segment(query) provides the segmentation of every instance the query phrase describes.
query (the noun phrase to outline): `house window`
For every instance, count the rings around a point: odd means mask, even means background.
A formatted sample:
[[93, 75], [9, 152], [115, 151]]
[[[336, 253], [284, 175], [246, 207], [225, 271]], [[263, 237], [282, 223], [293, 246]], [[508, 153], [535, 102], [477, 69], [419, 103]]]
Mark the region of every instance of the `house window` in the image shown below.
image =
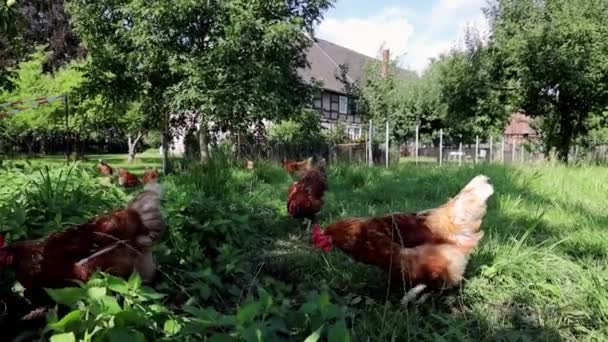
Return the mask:
[[330, 98], [329, 94], [324, 93], [322, 97], [322, 101], [323, 109], [329, 111], [330, 109]]
[[339, 99], [339, 113], [344, 114], [346, 114], [348, 110], [348, 97], [344, 96], [340, 96]]

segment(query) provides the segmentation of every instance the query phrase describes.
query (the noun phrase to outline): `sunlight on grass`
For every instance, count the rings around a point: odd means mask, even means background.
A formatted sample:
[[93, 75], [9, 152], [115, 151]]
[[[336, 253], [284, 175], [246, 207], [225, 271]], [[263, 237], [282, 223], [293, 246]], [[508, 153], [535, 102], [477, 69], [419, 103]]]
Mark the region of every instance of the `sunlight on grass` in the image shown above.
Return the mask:
[[[321, 224], [326, 225], [345, 217], [383, 215], [394, 212], [410, 212], [439, 206], [455, 194], [472, 178], [481, 173], [488, 175], [495, 187], [482, 228], [487, 234], [473, 255], [466, 273], [467, 280], [461, 288], [433, 295], [425, 304], [404, 308], [398, 302], [403, 293], [399, 286], [389, 288], [385, 275], [379, 270], [356, 262], [339, 252], [322, 253], [311, 248], [308, 236], [298, 237], [302, 225], [288, 217], [285, 203], [291, 178], [275, 163], [258, 162], [254, 172], [218, 159], [204, 166], [195, 166], [165, 178], [164, 210], [169, 228], [165, 242], [156, 252], [165, 274], [156, 289], [168, 295], [168, 305], [179, 308], [187, 291], [189, 304], [212, 305], [214, 309], [232, 313], [244, 292], [254, 284], [293, 304], [306, 303], [306, 293], [328, 289], [332, 300], [344, 308], [351, 333], [357, 340], [468, 341], [600, 341], [608, 339], [608, 219], [607, 215], [608, 170], [598, 167], [565, 167], [561, 166], [511, 167], [484, 164], [462, 167], [413, 166], [410, 162], [387, 169], [348, 165], [329, 165], [329, 188], [320, 217]], [[91, 215], [91, 203], [98, 201], [101, 212], [114, 197], [120, 205], [125, 202], [125, 193], [112, 190], [114, 185], [96, 185], [86, 174], [76, 173], [72, 181], [84, 184], [71, 190], [86, 207], [80, 208], [72, 202], [53, 196], [55, 210], [72, 220], [74, 215]], [[156, 151], [147, 151], [133, 164], [127, 164], [125, 155], [88, 156], [87, 164], [93, 166], [102, 158], [114, 166], [141, 172], [145, 166], [159, 166], [160, 157]], [[42, 221], [54, 218], [45, 208], [31, 209], [13, 223], [14, 211], [7, 211], [5, 225], [27, 226], [30, 231], [60, 225], [64, 217], [49, 225]], [[64, 161], [59, 158], [31, 158], [32, 163], [59, 168]], [[11, 209], [9, 191], [0, 195], [0, 207]], [[16, 191], [25, 184], [16, 176], [11, 186]], [[201, 281], [201, 274], [212, 274], [214, 282]], [[100, 198], [81, 198], [89, 192], [92, 188]], [[0, 177], [8, 181], [12, 174], [7, 172]]]

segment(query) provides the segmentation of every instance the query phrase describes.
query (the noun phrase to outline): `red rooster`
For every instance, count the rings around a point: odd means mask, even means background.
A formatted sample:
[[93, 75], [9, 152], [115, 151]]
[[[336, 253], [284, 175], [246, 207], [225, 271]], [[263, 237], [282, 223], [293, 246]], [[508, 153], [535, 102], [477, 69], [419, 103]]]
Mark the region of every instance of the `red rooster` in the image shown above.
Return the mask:
[[15, 242], [4, 246], [4, 237], [0, 239], [2, 246], [0, 250], [0, 267], [8, 267], [14, 269], [18, 280], [29, 293], [38, 293], [43, 288], [55, 288], [65, 286], [73, 279], [85, 281], [98, 269], [118, 276], [127, 277], [134, 271], [138, 271], [144, 280], [149, 281], [154, 277], [156, 269], [151, 253], [151, 249], [166, 228], [160, 212], [160, 184], [153, 183], [146, 186], [145, 191], [125, 208], [112, 213], [94, 218], [84, 224], [59, 232], [54, 233], [44, 240]]
[[151, 169], [146, 168], [146, 169], [144, 172], [143, 178], [143, 182], [144, 184], [148, 184], [152, 182], [157, 181], [160, 176], [156, 169], [150, 168]]
[[134, 187], [139, 185], [140, 181], [137, 176], [131, 173], [122, 167], [119, 172], [119, 174], [118, 181], [120, 185], [127, 188], [130, 187]]
[[100, 173], [105, 176], [112, 176], [114, 172], [114, 169], [108, 164], [104, 161], [103, 160], [99, 160], [99, 163], [98, 168]]
[[311, 157], [307, 159], [302, 161], [295, 161], [284, 159], [282, 162], [283, 167], [288, 173], [297, 175], [301, 175], [312, 168], [313, 167], [312, 162], [313, 157]]
[[327, 178], [325, 166], [325, 160], [323, 159], [316, 168], [313, 168], [306, 172], [301, 179], [290, 186], [287, 204], [288, 213], [294, 218], [299, 219], [308, 219], [309, 223], [313, 221], [316, 215], [321, 209], [324, 203], [323, 198], [324, 194], [327, 189]]
[[334, 246], [358, 261], [364, 263], [377, 266], [390, 273], [393, 279], [406, 283], [413, 288], [404, 296], [403, 303], [407, 303], [428, 287], [438, 289], [454, 287], [460, 283], [471, 253], [483, 236], [480, 226], [486, 210], [486, 201], [495, 191], [486, 176], [477, 176], [455, 197], [441, 207], [413, 214], [394, 214], [390, 216], [375, 218], [348, 218], [335, 223], [322, 230], [317, 223], [313, 228], [312, 241], [317, 248], [328, 251]]

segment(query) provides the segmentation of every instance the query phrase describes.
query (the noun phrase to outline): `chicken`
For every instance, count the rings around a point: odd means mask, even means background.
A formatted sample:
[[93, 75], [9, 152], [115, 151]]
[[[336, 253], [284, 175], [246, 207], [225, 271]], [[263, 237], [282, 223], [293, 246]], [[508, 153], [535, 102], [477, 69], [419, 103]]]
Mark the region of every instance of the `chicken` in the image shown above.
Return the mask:
[[105, 176], [112, 176], [114, 172], [114, 169], [108, 164], [104, 161], [103, 160], [99, 160], [99, 163], [98, 168], [100, 173]]
[[149, 183], [139, 196], [124, 209], [118, 210], [106, 215], [96, 217], [81, 225], [70, 228], [64, 231], [53, 233], [44, 240], [15, 242], [4, 246], [4, 237], [0, 241], [2, 245], [0, 252], [0, 267], [14, 268], [17, 279], [29, 293], [39, 291], [43, 288], [55, 288], [69, 285], [70, 280], [86, 281], [95, 271], [99, 270], [127, 278], [133, 271], [139, 272], [145, 281], [149, 281], [154, 277], [156, 269], [152, 256], [152, 248], [159, 240], [165, 229], [165, 225], [160, 212], [160, 202], [161, 186], [156, 183]]
[[148, 184], [154, 181], [157, 181], [160, 176], [157, 170], [152, 168], [146, 168], [146, 169], [144, 172], [143, 178], [143, 182], [144, 184]]
[[302, 175], [304, 173], [309, 170], [313, 168], [312, 161], [313, 157], [311, 157], [307, 159], [299, 162], [285, 159], [282, 162], [283, 167], [288, 173], [297, 175], [298, 176]]
[[494, 190], [487, 177], [481, 175], [476, 177], [455, 197], [439, 208], [428, 210], [414, 214], [394, 214], [389, 216], [374, 218], [348, 218], [335, 223], [322, 230], [318, 224], [313, 227], [312, 242], [314, 246], [327, 252], [334, 246], [350, 256], [357, 261], [382, 268], [385, 272], [390, 272], [391, 277], [410, 286], [411, 290], [405, 296], [403, 302], [407, 303], [427, 288], [444, 289], [458, 285], [462, 279], [470, 255], [483, 236], [480, 226], [486, 210], [486, 201], [493, 194]]
[[122, 167], [119, 171], [119, 175], [118, 180], [119, 184], [124, 187], [134, 187], [139, 185], [140, 181], [137, 176], [131, 173]]
[[247, 170], [252, 171], [254, 170], [255, 166], [254, 161], [250, 160], [247, 160], [247, 162], [246, 166]]
[[288, 211], [291, 216], [297, 219], [305, 218], [313, 222], [316, 215], [321, 209], [324, 202], [323, 199], [324, 194], [327, 189], [327, 180], [325, 160], [323, 158], [316, 168], [309, 169], [299, 181], [295, 182], [290, 186], [289, 191], [287, 206]]

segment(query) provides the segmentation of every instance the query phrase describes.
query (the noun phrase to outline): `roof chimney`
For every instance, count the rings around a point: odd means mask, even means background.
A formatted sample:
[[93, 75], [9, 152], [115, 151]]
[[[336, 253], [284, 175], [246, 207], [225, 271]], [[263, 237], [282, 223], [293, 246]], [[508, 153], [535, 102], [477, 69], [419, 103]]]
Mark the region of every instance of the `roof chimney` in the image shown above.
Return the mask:
[[381, 74], [383, 77], [387, 77], [388, 75], [390, 59], [390, 53], [389, 49], [383, 49], [382, 54]]

